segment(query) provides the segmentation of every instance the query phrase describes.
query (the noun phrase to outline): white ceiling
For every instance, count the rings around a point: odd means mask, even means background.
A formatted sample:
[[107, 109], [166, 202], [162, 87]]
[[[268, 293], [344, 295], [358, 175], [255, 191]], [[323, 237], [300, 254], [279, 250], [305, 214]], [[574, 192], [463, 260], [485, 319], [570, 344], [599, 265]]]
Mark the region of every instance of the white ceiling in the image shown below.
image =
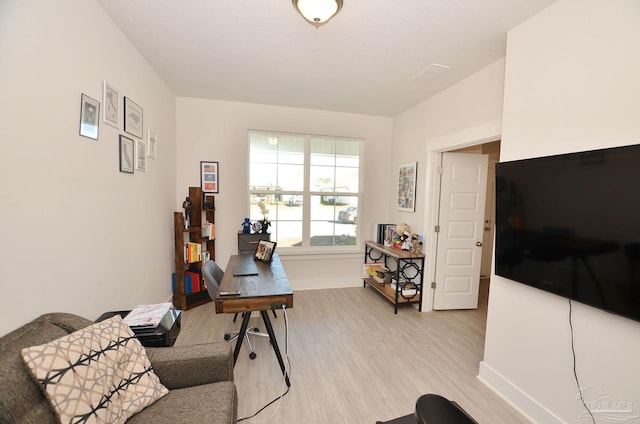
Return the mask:
[[[507, 32], [556, 0], [344, 0], [344, 8], [331, 22], [317, 29], [306, 22], [293, 7], [290, 0], [99, 0], [107, 12], [174, 92], [178, 96], [216, 99], [385, 116], [394, 116], [470, 75], [504, 56]], [[413, 78], [431, 64], [447, 65], [452, 69], [431, 81], [418, 81]]]

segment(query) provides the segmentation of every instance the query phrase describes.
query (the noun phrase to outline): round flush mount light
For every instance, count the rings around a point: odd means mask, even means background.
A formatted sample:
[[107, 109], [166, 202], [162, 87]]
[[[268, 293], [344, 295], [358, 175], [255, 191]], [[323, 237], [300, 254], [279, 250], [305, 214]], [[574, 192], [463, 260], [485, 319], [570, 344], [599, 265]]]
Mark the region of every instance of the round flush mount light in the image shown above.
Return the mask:
[[316, 27], [323, 25], [333, 18], [341, 9], [343, 5], [343, 0], [291, 0], [294, 6], [307, 22]]

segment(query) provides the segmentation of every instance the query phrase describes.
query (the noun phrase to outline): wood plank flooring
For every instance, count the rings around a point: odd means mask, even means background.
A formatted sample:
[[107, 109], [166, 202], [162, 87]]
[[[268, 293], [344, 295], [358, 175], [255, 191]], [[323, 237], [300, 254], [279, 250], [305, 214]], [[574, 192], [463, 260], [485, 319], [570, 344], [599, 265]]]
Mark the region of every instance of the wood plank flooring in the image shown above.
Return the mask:
[[[411, 306], [403, 306], [395, 316], [392, 305], [371, 288], [360, 287], [329, 290], [296, 291], [294, 295], [294, 309], [287, 310], [288, 332], [285, 338], [285, 316], [281, 310], [272, 321], [281, 351], [289, 354], [291, 389], [283, 399], [264, 410], [260, 415], [243, 422], [269, 422], [283, 424], [318, 423], [374, 423], [378, 420], [387, 420], [413, 412], [416, 398], [425, 393], [437, 393], [457, 402], [480, 423], [505, 424], [531, 423], [479, 381], [476, 377], [483, 353], [488, 282], [482, 281], [480, 307], [476, 310], [421, 313]], [[260, 337], [252, 337], [253, 345], [258, 358], [250, 361], [247, 348], [244, 344], [234, 371], [239, 398], [239, 417], [250, 416], [286, 389], [279, 366], [268, 340]], [[233, 323], [233, 315], [215, 315], [213, 302], [182, 313], [182, 330], [175, 345], [184, 345], [223, 340], [224, 331], [239, 328], [240, 319]], [[251, 318], [251, 324], [263, 328], [261, 317]]]

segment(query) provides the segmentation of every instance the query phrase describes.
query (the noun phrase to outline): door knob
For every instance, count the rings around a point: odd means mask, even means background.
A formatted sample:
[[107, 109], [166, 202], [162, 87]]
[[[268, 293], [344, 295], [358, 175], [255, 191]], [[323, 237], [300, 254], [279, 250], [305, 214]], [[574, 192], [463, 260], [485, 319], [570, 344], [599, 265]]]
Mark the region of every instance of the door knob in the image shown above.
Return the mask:
[[477, 240], [476, 245], [477, 247], [481, 247], [483, 244], [482, 242], [478, 241]]

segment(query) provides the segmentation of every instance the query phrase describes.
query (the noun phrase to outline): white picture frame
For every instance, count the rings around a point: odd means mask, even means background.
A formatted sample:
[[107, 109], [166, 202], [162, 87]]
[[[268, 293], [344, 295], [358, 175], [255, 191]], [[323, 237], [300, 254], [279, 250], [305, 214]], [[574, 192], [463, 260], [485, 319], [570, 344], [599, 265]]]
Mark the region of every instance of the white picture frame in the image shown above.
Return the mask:
[[147, 144], [148, 152], [148, 157], [151, 158], [156, 159], [157, 155], [157, 147], [158, 135], [154, 132], [150, 130], [148, 130]]
[[102, 98], [103, 106], [103, 122], [114, 127], [119, 128], [120, 107], [119, 109], [120, 101], [120, 95], [117, 88], [105, 80], [103, 80], [103, 100]]
[[417, 166], [417, 162], [412, 162], [399, 166], [398, 172], [398, 178], [397, 182], [398, 186], [397, 190], [397, 210], [402, 211], [415, 212], [416, 194]]
[[147, 148], [145, 140], [136, 140], [135, 145], [136, 143], [136, 170], [141, 171], [147, 171]]

